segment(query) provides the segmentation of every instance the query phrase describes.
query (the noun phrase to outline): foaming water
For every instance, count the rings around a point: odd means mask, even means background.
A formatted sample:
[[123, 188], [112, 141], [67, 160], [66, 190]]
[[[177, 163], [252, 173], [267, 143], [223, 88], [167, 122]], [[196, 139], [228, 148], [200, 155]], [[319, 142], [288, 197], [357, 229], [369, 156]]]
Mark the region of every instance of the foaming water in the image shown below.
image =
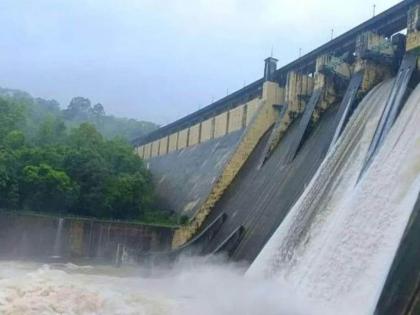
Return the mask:
[[0, 313], [5, 315], [90, 314], [159, 315], [163, 314], [178, 315], [234, 315], [238, 314], [253, 315], [263, 314], [268, 315], [279, 315], [322, 314], [321, 310], [317, 312], [313, 306], [307, 308], [303, 300], [299, 299], [296, 293], [283, 287], [277, 282], [266, 280], [253, 280], [243, 277], [244, 270], [240, 267], [220, 262], [211, 262], [194, 259], [185, 259], [169, 270], [162, 269], [154, 270], [153, 275], [142, 275], [142, 269], [125, 267], [120, 269], [110, 267], [90, 266], [83, 267], [70, 264], [60, 264], [46, 265], [24, 262], [0, 262]]
[[420, 189], [420, 133], [417, 125], [420, 120], [420, 86], [413, 92], [401, 114], [370, 167], [358, 184], [357, 179], [360, 172], [389, 90], [389, 82], [370, 93], [362, 102], [341, 139], [327, 157], [309, 186], [265, 247], [247, 273], [251, 276], [264, 276], [274, 278], [286, 283], [302, 293], [311, 300], [328, 306], [330, 314], [372, 314], [374, 310], [387, 275]]

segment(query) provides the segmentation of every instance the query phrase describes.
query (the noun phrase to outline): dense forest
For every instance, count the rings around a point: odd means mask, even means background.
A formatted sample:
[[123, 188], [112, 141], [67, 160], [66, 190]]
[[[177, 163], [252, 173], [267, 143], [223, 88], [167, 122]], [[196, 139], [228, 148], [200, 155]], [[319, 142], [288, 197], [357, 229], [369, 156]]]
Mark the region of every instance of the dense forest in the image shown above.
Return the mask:
[[171, 222], [175, 220], [166, 211], [158, 211], [155, 206], [151, 177], [143, 162], [133, 151], [127, 140], [128, 136], [139, 126], [144, 126], [143, 132], [156, 127], [152, 124], [146, 123], [127, 125], [120, 131], [116, 130], [124, 125], [117, 118], [106, 116], [103, 107], [99, 104], [91, 106], [89, 100], [79, 97], [72, 100], [67, 109], [61, 111], [57, 102], [35, 99], [23, 94], [7, 93], [3, 91], [0, 101], [0, 209], [72, 215], [123, 220], [138, 220], [150, 222], [162, 221]]

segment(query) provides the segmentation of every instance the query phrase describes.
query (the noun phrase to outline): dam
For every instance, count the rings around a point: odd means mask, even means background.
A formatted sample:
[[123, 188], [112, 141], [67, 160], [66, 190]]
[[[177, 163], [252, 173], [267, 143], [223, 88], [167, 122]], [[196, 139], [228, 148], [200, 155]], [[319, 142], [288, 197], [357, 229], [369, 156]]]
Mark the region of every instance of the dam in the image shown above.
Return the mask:
[[[134, 150], [143, 160], [152, 175], [160, 208], [170, 211], [183, 219], [182, 224], [168, 228], [70, 218], [53, 220], [37, 217], [20, 218], [8, 214], [1, 218], [0, 241], [0, 256], [11, 255], [16, 261], [0, 261], [0, 314], [198, 314], [208, 315], [259, 314], [337, 314], [414, 315], [420, 312], [420, 0], [405, 0], [281, 68], [273, 56], [266, 58], [263, 65], [262, 78], [193, 113], [132, 141]], [[77, 264], [56, 261], [46, 263], [39, 257], [28, 262], [20, 259], [28, 253], [56, 257], [76, 257], [85, 263]], [[89, 263], [97, 260], [111, 262], [119, 267]], [[30, 231], [40, 237], [31, 239]]]
[[[398, 293], [391, 294], [384, 286], [395, 286], [398, 276], [392, 273], [402, 254], [402, 239], [406, 240], [412, 218], [416, 218], [416, 201], [419, 193], [418, 144], [417, 111], [418, 105], [418, 23], [419, 7], [417, 1], [404, 1], [287, 65], [277, 69], [277, 60], [272, 57], [266, 58], [262, 78], [202, 109], [134, 141], [135, 150], [146, 162], [153, 175], [162, 206], [188, 218], [188, 222], [174, 232], [171, 251], [155, 253], [156, 257], [175, 259], [183, 253], [199, 255], [220, 254], [232, 261], [244, 263], [251, 266], [247, 274], [285, 279], [317, 300], [338, 302], [339, 290], [343, 291], [343, 304], [356, 300], [357, 290], [353, 273], [364, 268], [369, 275], [360, 276], [360, 281], [370, 281], [365, 293], [372, 299], [363, 302], [367, 314], [374, 313], [382, 292], [396, 299], [385, 309], [377, 309], [380, 314], [411, 313], [418, 300], [418, 275], [401, 287], [410, 287], [413, 300], [399, 301]], [[394, 182], [404, 183], [404, 192], [392, 199], [398, 190]], [[414, 177], [405, 178], [404, 167], [411, 168]], [[414, 142], [403, 144], [405, 137]], [[335, 287], [338, 280], [343, 288]], [[375, 265], [381, 258], [384, 264]]]

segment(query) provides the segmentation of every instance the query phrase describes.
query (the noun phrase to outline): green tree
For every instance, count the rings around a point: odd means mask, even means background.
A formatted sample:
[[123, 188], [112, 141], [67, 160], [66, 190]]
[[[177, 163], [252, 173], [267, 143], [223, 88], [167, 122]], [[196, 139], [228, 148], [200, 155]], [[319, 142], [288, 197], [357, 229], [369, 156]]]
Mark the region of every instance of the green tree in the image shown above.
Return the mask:
[[65, 117], [70, 119], [87, 120], [88, 120], [91, 114], [92, 109], [90, 100], [86, 98], [82, 97], [74, 97], [70, 102], [70, 103], [67, 108], [64, 112]]
[[37, 145], [46, 145], [59, 144], [64, 142], [66, 135], [66, 127], [64, 123], [60, 118], [50, 116], [40, 125], [37, 136], [35, 140]]
[[10, 149], [15, 150], [23, 148], [25, 144], [25, 136], [23, 132], [18, 130], [13, 130], [6, 135], [3, 142], [4, 146]]
[[150, 212], [153, 205], [153, 190], [149, 176], [148, 176], [143, 173], [138, 172], [133, 174], [124, 174], [109, 179], [107, 185], [105, 193], [105, 203], [112, 217], [119, 219], [132, 219], [144, 217], [147, 212]]
[[0, 149], [0, 208], [11, 208], [15, 209], [19, 207], [19, 202], [20, 198], [19, 191], [19, 184], [18, 167], [15, 162], [15, 156], [11, 150], [2, 148], [4, 149]]
[[[145, 167], [143, 161], [134, 153], [131, 145], [122, 137], [109, 140], [100, 133], [93, 124], [84, 122], [67, 131], [67, 127], [61, 116], [58, 104], [54, 101], [35, 100], [23, 93], [6, 91], [8, 95], [18, 95], [15, 97], [1, 97], [2, 90], [0, 88], [0, 208], [17, 209], [26, 209], [43, 212], [59, 213], [68, 212], [72, 214], [102, 218], [125, 219], [163, 218], [155, 208], [153, 186], [150, 173]], [[110, 130], [118, 129], [125, 125], [126, 120], [119, 120], [111, 116], [106, 117], [102, 106], [96, 105], [90, 110], [90, 100], [79, 98], [72, 101], [71, 111], [91, 112], [106, 126], [110, 126]], [[116, 134], [113, 130], [109, 134]]]
[[105, 110], [102, 104], [100, 103], [98, 103], [94, 105], [92, 109], [92, 113], [97, 117], [100, 117], [105, 116]]
[[19, 103], [0, 98], [0, 144], [3, 143], [5, 137], [12, 131], [17, 130], [19, 125], [23, 122], [25, 117], [24, 115], [25, 107]]
[[53, 212], [67, 212], [72, 205], [77, 195], [78, 188], [76, 186], [65, 172], [55, 169], [49, 165], [45, 164], [40, 164], [39, 166], [29, 165], [24, 167], [23, 172], [23, 178], [22, 197], [25, 205], [32, 210]]
[[79, 127], [72, 130], [69, 136], [68, 141], [69, 145], [78, 149], [87, 148], [97, 149], [103, 142], [104, 140], [102, 136], [96, 129], [94, 126], [88, 123], [82, 123]]

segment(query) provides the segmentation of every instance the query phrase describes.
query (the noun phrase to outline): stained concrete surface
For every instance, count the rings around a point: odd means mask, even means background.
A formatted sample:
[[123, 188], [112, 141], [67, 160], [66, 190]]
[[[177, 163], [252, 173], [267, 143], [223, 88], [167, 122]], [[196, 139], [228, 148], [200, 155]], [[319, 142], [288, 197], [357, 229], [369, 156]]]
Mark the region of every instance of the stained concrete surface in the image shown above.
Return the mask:
[[203, 143], [172, 152], [166, 155], [152, 158], [148, 161], [149, 167], [152, 173], [157, 195], [159, 200], [159, 206], [164, 209], [174, 211], [182, 215], [186, 215], [192, 217], [206, 199], [211, 191], [213, 185], [222, 171], [225, 165], [234, 151], [244, 130], [238, 130], [222, 137], [210, 140]]

